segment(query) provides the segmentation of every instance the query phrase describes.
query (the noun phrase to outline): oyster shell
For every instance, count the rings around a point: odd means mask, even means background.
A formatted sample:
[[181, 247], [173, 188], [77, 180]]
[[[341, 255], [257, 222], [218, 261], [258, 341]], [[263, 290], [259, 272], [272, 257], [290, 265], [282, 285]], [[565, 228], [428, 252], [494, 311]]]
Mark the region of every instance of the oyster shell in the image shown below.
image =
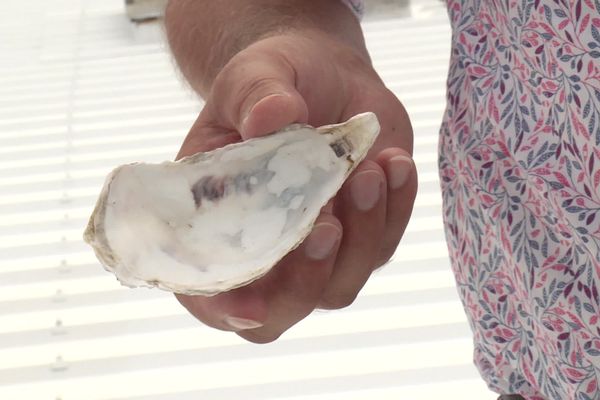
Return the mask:
[[310, 231], [321, 209], [336, 193], [355, 166], [364, 158], [379, 132], [379, 124], [373, 112], [356, 115], [345, 123], [317, 128], [296, 124], [272, 135], [226, 146], [207, 153], [200, 153], [177, 161], [158, 164], [136, 163], [117, 167], [107, 178], [84, 235], [105, 268], [114, 273], [122, 284], [133, 287], [142, 286], [157, 287], [177, 293], [211, 295], [245, 285], [262, 276], [283, 257], [301, 243]]

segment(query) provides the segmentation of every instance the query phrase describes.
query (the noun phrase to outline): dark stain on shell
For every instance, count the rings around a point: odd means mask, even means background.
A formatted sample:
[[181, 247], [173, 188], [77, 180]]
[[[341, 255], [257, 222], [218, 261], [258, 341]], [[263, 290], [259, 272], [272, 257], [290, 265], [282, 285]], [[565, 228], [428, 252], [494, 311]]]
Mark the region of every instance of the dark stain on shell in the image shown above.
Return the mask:
[[201, 206], [203, 200], [217, 201], [225, 195], [226, 179], [228, 178], [211, 176], [205, 176], [194, 184], [191, 189], [194, 199], [197, 208]]
[[352, 152], [353, 148], [352, 143], [346, 139], [342, 138], [330, 144], [330, 146], [338, 158], [340, 158]]
[[203, 201], [217, 202], [231, 193], [241, 193], [252, 194], [260, 182], [266, 182], [275, 174], [270, 171], [255, 171], [255, 173], [243, 173], [233, 176], [206, 176], [197, 181], [191, 188], [191, 189], [197, 209], [200, 207]]

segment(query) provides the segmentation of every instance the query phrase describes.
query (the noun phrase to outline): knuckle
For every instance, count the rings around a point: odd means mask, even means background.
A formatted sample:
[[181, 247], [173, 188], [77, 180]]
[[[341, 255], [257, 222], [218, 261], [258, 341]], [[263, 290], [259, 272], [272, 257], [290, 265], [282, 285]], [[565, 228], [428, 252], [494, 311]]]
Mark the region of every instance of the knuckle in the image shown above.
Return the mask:
[[380, 259], [378, 261], [375, 266], [374, 265], [373, 271], [378, 270], [384, 267], [390, 263], [392, 261], [391, 256], [389, 257], [383, 257]]
[[328, 295], [324, 296], [321, 302], [321, 308], [328, 309], [340, 309], [348, 307], [355, 301], [357, 297], [357, 293], [353, 292], [346, 293], [337, 293], [333, 295]]
[[231, 123], [240, 122], [236, 120], [241, 117], [242, 112], [249, 109], [255, 102], [269, 94], [276, 92], [281, 85], [277, 78], [269, 76], [258, 76], [241, 71], [236, 73], [226, 74], [224, 73], [220, 74], [221, 79], [216, 79], [213, 88], [212, 96], [218, 107], [225, 107], [222, 112], [230, 114]]
[[380, 256], [374, 268], [378, 268], [390, 262], [395, 252], [397, 245], [397, 244], [392, 246], [388, 246], [382, 249], [380, 253]]
[[271, 343], [275, 341], [280, 337], [283, 332], [276, 333], [272, 332], [264, 333], [260, 333], [252, 331], [241, 331], [237, 332], [238, 336], [249, 342], [256, 344], [264, 344]]

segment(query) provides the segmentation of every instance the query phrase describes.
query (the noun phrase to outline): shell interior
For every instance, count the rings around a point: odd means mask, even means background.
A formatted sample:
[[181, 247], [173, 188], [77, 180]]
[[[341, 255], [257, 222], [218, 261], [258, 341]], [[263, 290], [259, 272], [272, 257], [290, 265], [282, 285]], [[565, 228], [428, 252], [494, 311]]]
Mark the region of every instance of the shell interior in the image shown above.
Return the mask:
[[275, 134], [231, 145], [206, 153], [200, 153], [176, 162], [166, 162], [159, 164], [131, 164], [118, 167], [108, 176], [84, 237], [92, 246], [101, 262], [125, 285], [158, 287], [178, 293], [211, 295], [247, 284], [262, 276], [289, 252], [300, 244], [310, 231], [322, 207], [339, 189], [351, 171], [365, 156], [379, 132], [379, 125], [374, 114], [366, 113], [355, 116], [345, 123], [316, 129], [308, 126], [293, 125]]

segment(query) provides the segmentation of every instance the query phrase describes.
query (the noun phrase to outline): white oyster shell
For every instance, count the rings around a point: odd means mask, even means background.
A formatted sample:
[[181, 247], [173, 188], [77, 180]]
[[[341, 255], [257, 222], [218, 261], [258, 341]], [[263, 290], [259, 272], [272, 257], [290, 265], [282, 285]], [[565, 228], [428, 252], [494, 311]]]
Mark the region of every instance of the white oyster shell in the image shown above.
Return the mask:
[[310, 231], [323, 205], [334, 196], [355, 166], [364, 158], [379, 132], [379, 124], [374, 113], [364, 113], [353, 117], [345, 123], [314, 128], [302, 125], [292, 125], [275, 134], [230, 145], [205, 153], [201, 153], [173, 162], [157, 164], [131, 164], [117, 167], [107, 178], [84, 235], [84, 240], [93, 247], [97, 256], [107, 270], [113, 272], [123, 285], [157, 287], [177, 293], [211, 295], [245, 285], [262, 276], [283, 257], [300, 244]]

